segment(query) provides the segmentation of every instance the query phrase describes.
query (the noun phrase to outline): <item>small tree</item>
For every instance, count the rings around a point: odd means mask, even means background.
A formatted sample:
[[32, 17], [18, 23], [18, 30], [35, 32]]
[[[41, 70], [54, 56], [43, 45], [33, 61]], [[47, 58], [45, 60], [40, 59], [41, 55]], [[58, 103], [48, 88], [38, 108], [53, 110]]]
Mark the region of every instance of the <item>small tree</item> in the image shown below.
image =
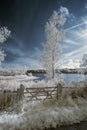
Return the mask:
[[[1, 27], [0, 30], [0, 43], [4, 43], [10, 35], [11, 33], [12, 32], [8, 30], [7, 27]], [[0, 51], [0, 67], [1, 65], [1, 64], [4, 60], [5, 56], [6, 56], [3, 50], [1, 48]]]
[[59, 43], [65, 39], [64, 32], [62, 28], [62, 27], [64, 24], [66, 20], [66, 19], [63, 14], [59, 13], [55, 11], [54, 11], [52, 16], [50, 18], [46, 24], [45, 28], [46, 40], [44, 44], [43, 45], [43, 52], [41, 56], [41, 60], [43, 67], [43, 69], [44, 67], [48, 77], [52, 79], [54, 79], [55, 75], [55, 71], [61, 56], [61, 48]]
[[87, 68], [87, 54], [84, 54], [82, 58], [81, 65], [80, 66], [85, 68], [86, 70]]
[[87, 74], [84, 73], [87, 72], [87, 54], [84, 54], [81, 61], [80, 67], [82, 67], [83, 68], [81, 72], [84, 74], [85, 74], [85, 80], [87, 80]]

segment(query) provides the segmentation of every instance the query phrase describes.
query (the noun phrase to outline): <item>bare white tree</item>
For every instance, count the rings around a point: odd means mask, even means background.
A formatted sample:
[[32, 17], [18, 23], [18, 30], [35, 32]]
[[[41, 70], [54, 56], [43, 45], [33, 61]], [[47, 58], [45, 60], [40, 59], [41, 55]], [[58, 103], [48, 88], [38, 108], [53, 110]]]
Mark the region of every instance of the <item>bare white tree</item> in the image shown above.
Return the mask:
[[81, 65], [79, 66], [86, 68], [87, 70], [87, 54], [84, 54], [82, 58]]
[[64, 32], [62, 28], [66, 21], [65, 15], [62, 14], [55, 11], [54, 11], [52, 15], [46, 24], [45, 28], [46, 40], [46, 41], [43, 45], [43, 52], [41, 56], [41, 60], [43, 67], [44, 68], [45, 68], [47, 75], [49, 78], [54, 79], [55, 75], [55, 70], [61, 57], [61, 48], [59, 43], [65, 39], [65, 37]]
[[81, 72], [83, 74], [84, 74], [86, 83], [87, 81], [87, 74], [86, 76], [85, 72], [87, 72], [87, 54], [84, 54], [82, 58], [80, 67], [82, 67]]
[[[8, 27], [1, 27], [0, 30], [0, 43], [4, 43], [10, 35], [11, 33], [11, 31], [6, 28]], [[0, 49], [0, 67], [1, 65], [1, 64], [4, 60], [6, 55], [2, 49]]]

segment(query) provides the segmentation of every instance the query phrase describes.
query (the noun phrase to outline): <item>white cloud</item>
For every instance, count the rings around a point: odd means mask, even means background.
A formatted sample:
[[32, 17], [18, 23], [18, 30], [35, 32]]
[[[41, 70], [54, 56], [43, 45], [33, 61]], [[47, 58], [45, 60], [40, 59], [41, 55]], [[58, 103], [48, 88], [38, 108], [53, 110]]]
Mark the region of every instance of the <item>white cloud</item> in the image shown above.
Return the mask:
[[72, 59], [77, 58], [77, 59], [80, 58], [78, 59], [82, 58], [82, 55], [87, 52], [87, 45], [85, 45], [81, 47], [68, 53], [64, 54], [65, 59], [66, 58], [69, 58], [71, 59], [74, 58]]
[[85, 10], [87, 10], [87, 4], [85, 4]]
[[42, 67], [39, 61], [37, 60], [39, 59], [35, 59], [28, 57], [21, 57], [17, 59], [15, 59], [17, 60], [10, 63], [6, 63], [8, 64], [5, 63], [5, 64], [7, 68], [20, 68], [20, 65], [22, 67], [26, 66], [28, 70], [29, 69], [42, 69]]
[[74, 69], [75, 68], [79, 68], [80, 67], [80, 63], [79, 60], [74, 61], [71, 59], [69, 59], [69, 61], [68, 59], [66, 63], [61, 65], [61, 68], [70, 68]]
[[[66, 33], [67, 35], [67, 39], [65, 43], [64, 47], [67, 51], [67, 53], [63, 53], [65, 54], [63, 56], [65, 60], [70, 59], [74, 59], [72, 60], [79, 59], [81, 60], [83, 54], [87, 52], [87, 18], [86, 17], [84, 18], [83, 19], [82, 23], [80, 23], [71, 27], [67, 29]], [[71, 50], [72, 47], [72, 51], [70, 51], [69, 52], [69, 48]]]
[[83, 46], [75, 50], [69, 51], [71, 52], [64, 53], [62, 57], [62, 61], [60, 66], [66, 68], [78, 68], [80, 66], [80, 62], [82, 58], [83, 54], [87, 52], [87, 45], [83, 45]]
[[69, 10], [65, 7], [61, 6], [60, 8], [60, 12], [66, 16], [70, 15], [69, 14]]
[[68, 38], [67, 40], [66, 38], [66, 43], [70, 45], [75, 45], [76, 47], [79, 43], [73, 40]]
[[71, 31], [75, 29], [80, 28], [80, 27], [85, 25], [86, 24], [87, 26], [87, 19], [82, 19], [82, 22], [73, 26], [70, 27], [66, 29], [65, 28], [65, 32]]

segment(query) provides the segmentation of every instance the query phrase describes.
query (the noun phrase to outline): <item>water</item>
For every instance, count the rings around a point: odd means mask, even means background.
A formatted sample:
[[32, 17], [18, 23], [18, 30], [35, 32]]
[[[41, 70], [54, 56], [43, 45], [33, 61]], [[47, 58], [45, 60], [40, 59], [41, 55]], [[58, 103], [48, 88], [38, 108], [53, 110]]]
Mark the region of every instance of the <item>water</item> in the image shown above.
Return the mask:
[[[84, 80], [84, 78], [85, 78], [83, 74], [63, 74], [64, 81], [67, 83], [72, 82], [78, 82]], [[39, 80], [45, 79], [45, 74], [35, 74], [33, 75], [38, 77], [38, 81]]]
[[39, 80], [45, 79], [45, 74], [32, 74], [37, 77], [38, 77], [38, 81]]
[[65, 83], [66, 82], [78, 82], [84, 80], [84, 78], [85, 78], [83, 74], [64, 74]]

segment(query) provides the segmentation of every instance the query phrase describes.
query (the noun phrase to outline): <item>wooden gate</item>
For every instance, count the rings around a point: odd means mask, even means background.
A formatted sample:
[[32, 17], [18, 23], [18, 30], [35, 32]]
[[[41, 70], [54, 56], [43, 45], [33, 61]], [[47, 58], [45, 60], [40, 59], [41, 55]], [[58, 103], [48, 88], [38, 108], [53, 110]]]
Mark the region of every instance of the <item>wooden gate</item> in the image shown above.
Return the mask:
[[45, 87], [31, 88], [26, 88], [24, 92], [25, 98], [28, 100], [26, 101], [30, 101], [43, 100], [55, 98], [58, 98], [62, 91], [62, 87], [61, 84], [57, 84], [59, 85], [55, 87]]

